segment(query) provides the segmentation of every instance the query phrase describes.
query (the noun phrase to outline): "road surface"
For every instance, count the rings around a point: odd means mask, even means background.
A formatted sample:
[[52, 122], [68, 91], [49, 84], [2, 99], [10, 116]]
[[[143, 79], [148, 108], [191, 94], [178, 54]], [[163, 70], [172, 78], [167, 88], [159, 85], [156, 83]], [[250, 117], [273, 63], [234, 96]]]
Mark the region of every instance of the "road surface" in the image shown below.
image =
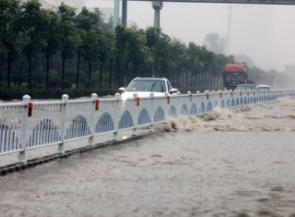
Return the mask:
[[0, 217], [151, 217], [187, 217], [191, 216], [206, 217], [248, 217], [252, 216], [271, 217], [295, 217], [295, 108], [295, 100], [285, 98], [276, 103], [258, 104], [236, 110], [225, 110], [217, 109], [212, 113], [201, 118], [191, 117], [171, 121], [156, 127], [159, 132], [145, 138], [127, 143], [74, 156], [30, 169], [20, 173], [14, 173], [0, 178]]

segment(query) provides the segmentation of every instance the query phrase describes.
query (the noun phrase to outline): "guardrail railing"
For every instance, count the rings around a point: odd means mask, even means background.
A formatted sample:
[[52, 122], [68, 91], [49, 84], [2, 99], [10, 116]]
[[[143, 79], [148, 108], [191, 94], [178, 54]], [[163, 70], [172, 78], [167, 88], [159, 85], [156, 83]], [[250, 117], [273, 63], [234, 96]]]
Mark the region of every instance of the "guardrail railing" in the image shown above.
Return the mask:
[[181, 115], [200, 115], [212, 111], [215, 107], [228, 108], [238, 107], [257, 102], [271, 101], [275, 100], [279, 97], [289, 96], [293, 97], [295, 94], [295, 90], [272, 90], [270, 91], [249, 91], [245, 92], [227, 91], [223, 91], [199, 93], [194, 94], [190, 93], [179, 95], [168, 95], [164, 97], [156, 97], [152, 94], [148, 97], [144, 98], [140, 98], [135, 94], [133, 99], [123, 100], [118, 94], [111, 98], [98, 98], [97, 94], [92, 94], [91, 98], [70, 100], [68, 95], [63, 95], [61, 100], [51, 101], [32, 101], [29, 95], [23, 96], [23, 101], [15, 103], [0, 103], [0, 156], [18, 152], [18, 161], [26, 163], [26, 150], [56, 145], [58, 148], [58, 152], [63, 153], [65, 149], [65, 143], [71, 141], [85, 138], [89, 138], [89, 145], [93, 145], [94, 137], [112, 133], [114, 141], [118, 139], [118, 132], [126, 130], [132, 130], [135, 136], [139, 127], [147, 126], [152, 128], [154, 124], [166, 121], [171, 117], [177, 117]]

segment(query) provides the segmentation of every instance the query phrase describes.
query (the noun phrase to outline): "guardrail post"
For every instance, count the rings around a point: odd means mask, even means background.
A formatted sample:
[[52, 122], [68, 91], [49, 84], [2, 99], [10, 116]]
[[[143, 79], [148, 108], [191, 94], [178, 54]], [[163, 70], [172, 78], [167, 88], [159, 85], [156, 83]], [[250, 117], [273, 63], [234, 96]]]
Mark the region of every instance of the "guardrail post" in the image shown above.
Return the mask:
[[[181, 103], [180, 92], [177, 92], [177, 100], [178, 98], [177, 102], [178, 106], [180, 106], [178, 111], [182, 111], [182, 107]], [[181, 113], [178, 113], [177, 111], [177, 117], [179, 117]]]
[[133, 96], [136, 102], [136, 106], [134, 112], [134, 118], [135, 116], [134, 122], [134, 126], [132, 136], [137, 136], [138, 132], [137, 134], [138, 122], [138, 112], [140, 104], [140, 97], [139, 99], [138, 94], [133, 94]]
[[189, 100], [191, 103], [192, 99], [192, 95], [191, 91], [187, 91], [187, 93], [189, 97]]
[[99, 110], [99, 101], [97, 99], [98, 95], [96, 93], [92, 93], [91, 97], [93, 101], [93, 105], [91, 113], [90, 121], [91, 135], [89, 138], [89, 146], [92, 147], [94, 146], [94, 142], [95, 126], [95, 112]]
[[119, 115], [121, 108], [119, 110], [119, 104], [121, 100], [120, 101], [121, 95], [118, 93], [115, 94], [116, 99], [117, 99], [115, 103], [116, 103], [115, 107], [118, 108], [116, 111], [114, 119], [114, 123], [116, 128], [114, 133], [113, 134], [113, 140], [116, 141], [118, 140], [118, 136], [119, 124]]
[[150, 93], [151, 101], [151, 124], [150, 131], [153, 132], [154, 130], [154, 111], [155, 113], [154, 108], [154, 93]]
[[58, 151], [59, 153], [63, 153], [65, 152], [64, 147], [64, 143], [66, 134], [65, 132], [66, 120], [67, 112], [68, 102], [69, 96], [67, 94], [63, 94], [65, 95], [62, 95], [62, 99], [63, 103], [61, 106], [61, 111], [62, 115], [61, 120], [61, 133], [60, 131], [61, 137], [61, 142], [58, 146]]
[[24, 163], [26, 163], [26, 150], [28, 138], [28, 114], [29, 104], [31, 97], [28, 95], [24, 95], [23, 98], [23, 103], [24, 103], [22, 111], [22, 115], [21, 132], [20, 137], [19, 146], [21, 149], [21, 151], [19, 153], [19, 162]]
[[220, 99], [221, 98], [223, 97], [223, 92], [219, 89], [218, 91]]

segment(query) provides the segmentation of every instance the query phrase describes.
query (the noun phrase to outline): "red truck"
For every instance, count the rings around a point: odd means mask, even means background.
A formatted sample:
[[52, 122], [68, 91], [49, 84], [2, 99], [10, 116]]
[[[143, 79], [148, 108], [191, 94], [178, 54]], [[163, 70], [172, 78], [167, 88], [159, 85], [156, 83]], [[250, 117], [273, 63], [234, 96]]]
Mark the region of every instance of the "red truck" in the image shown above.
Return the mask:
[[254, 82], [249, 80], [248, 79], [247, 69], [246, 64], [226, 64], [225, 70], [223, 73], [223, 78], [224, 88], [234, 90], [238, 84], [254, 84]]

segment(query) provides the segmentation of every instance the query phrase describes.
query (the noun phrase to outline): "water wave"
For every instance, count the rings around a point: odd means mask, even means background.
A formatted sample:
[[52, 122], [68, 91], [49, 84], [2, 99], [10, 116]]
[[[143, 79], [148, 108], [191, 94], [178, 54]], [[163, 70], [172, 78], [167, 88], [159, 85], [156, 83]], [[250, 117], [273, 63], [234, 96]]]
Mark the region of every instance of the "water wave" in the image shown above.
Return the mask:
[[[295, 127], [292, 121], [295, 119], [295, 115], [291, 114], [295, 105], [295, 101], [288, 98], [283, 98], [274, 103], [260, 103], [235, 109], [227, 109], [215, 108], [212, 112], [199, 116], [182, 116], [178, 118], [172, 118], [165, 122], [155, 126], [156, 130], [169, 131], [198, 131], [203, 132], [226, 131], [234, 132], [235, 131], [243, 132], [252, 131], [295, 131]], [[282, 108], [283, 108], [289, 112], [282, 112]]]

